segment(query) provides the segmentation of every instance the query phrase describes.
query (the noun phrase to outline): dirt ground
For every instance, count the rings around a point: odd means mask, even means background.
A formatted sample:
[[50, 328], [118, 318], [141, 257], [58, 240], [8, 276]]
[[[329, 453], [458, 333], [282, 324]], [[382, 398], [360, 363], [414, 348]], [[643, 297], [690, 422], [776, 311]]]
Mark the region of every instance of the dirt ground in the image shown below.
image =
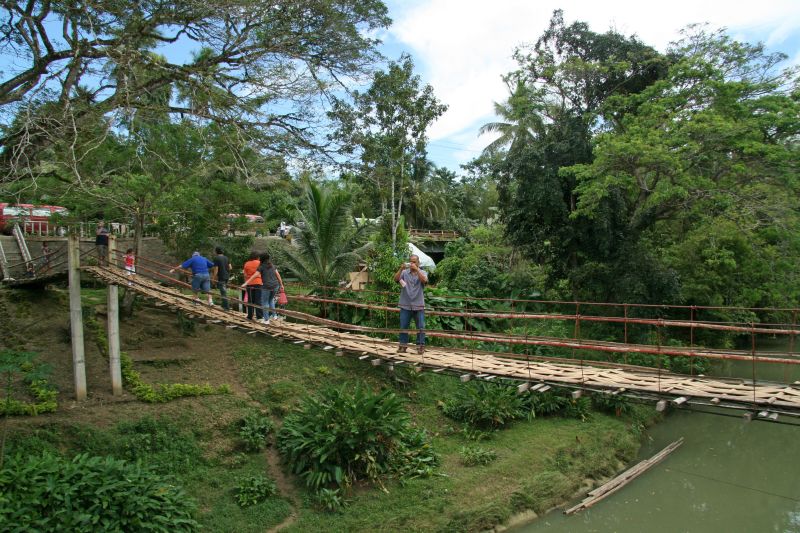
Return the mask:
[[[143, 416], [157, 411], [162, 413], [172, 405], [180, 410], [180, 403], [191, 399], [182, 399], [156, 406], [138, 402], [131, 393], [125, 391], [119, 396], [112, 395], [109, 361], [102, 355], [90, 327], [84, 326], [85, 363], [88, 398], [81, 402], [76, 402], [67, 293], [65, 289], [50, 287], [45, 291], [0, 289], [0, 348], [27, 351], [38, 354], [36, 360], [52, 366], [48, 380], [58, 391], [58, 411], [45, 416], [12, 418], [9, 424], [45, 424], [67, 419], [72, 423], [83, 423], [104, 427], [130, 416]], [[233, 395], [249, 401], [249, 397], [241, 384], [232, 353], [235, 346], [247, 340], [244, 334], [217, 326], [195, 323], [192, 332], [185, 333], [175, 312], [139, 303], [133, 317], [120, 320], [121, 350], [134, 359], [134, 367], [146, 383], [177, 383], [221, 385], [228, 384]], [[100, 327], [106, 331], [106, 318], [103, 292], [97, 290], [97, 295], [84, 298], [84, 309], [90, 308]]]

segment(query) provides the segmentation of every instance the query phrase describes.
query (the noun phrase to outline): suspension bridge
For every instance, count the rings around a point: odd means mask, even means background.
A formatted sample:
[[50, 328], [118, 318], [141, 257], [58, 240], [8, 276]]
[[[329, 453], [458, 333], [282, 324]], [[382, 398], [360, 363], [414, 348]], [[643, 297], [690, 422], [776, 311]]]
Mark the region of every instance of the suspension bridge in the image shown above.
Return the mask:
[[[425, 330], [429, 338], [440, 339], [420, 353], [414, 351], [398, 353], [396, 339], [401, 330], [389, 327], [389, 316], [399, 310], [388, 303], [353, 301], [332, 287], [325, 297], [293, 293], [290, 308], [280, 311], [288, 320], [272, 321], [269, 325], [247, 319], [242, 312], [201, 303], [183, 292], [189, 285], [166, 273], [172, 266], [141, 256], [137, 258], [137, 275], [130, 276], [120, 268], [122, 254], [112, 246], [107, 264], [82, 266], [82, 270], [114, 288], [122, 287], [140, 294], [154, 305], [180, 311], [191, 318], [256, 335], [260, 334], [354, 356], [372, 365], [408, 365], [419, 370], [455, 374], [462, 380], [512, 381], [520, 392], [542, 393], [557, 387], [571, 389], [574, 398], [586, 391], [612, 395], [623, 395], [656, 402], [656, 409], [663, 410], [668, 404], [713, 406], [743, 411], [748, 415], [774, 421], [780, 414], [800, 418], [800, 382], [780, 383], [756, 379], [756, 366], [777, 364], [787, 368], [800, 363], [800, 359], [794, 351], [794, 340], [800, 331], [794, 324], [738, 324], [696, 320], [693, 307], [691, 320], [630, 317], [627, 304], [623, 316], [582, 314], [579, 309], [593, 304], [573, 302], [565, 304], [576, 305], [574, 313], [535, 313], [523, 310], [496, 311], [481, 309], [477, 300], [473, 309], [457, 309], [443, 305], [426, 311], [426, 315], [462, 320], [467, 327], [459, 330]], [[657, 356], [659, 361], [677, 357], [746, 362], [753, 366], [752, 379], [684, 375], [668, 371], [660, 365], [656, 368], [582, 357], [584, 353], [645, 354]], [[516, 322], [552, 320], [575, 323], [573, 338], [471, 330], [468, 323], [474, 320]], [[691, 346], [650, 345], [628, 342], [628, 330], [635, 327], [649, 327], [661, 331], [671, 328], [688, 328], [691, 332]], [[723, 331], [752, 336], [752, 350], [737, 350], [705, 347], [694, 344], [695, 333], [704, 331]], [[625, 339], [621, 342], [580, 338], [580, 325], [589, 323], [616, 323], [624, 327]], [[354, 324], [338, 319], [342, 308], [384, 315], [386, 328]], [[785, 352], [762, 352], [755, 349], [755, 335], [787, 336], [790, 340], [790, 350]], [[89, 257], [92, 252], [74, 249], [70, 260], [60, 255], [46, 275], [63, 275], [68, 264], [77, 270], [81, 257]], [[542, 347], [572, 352], [572, 357], [540, 355], [535, 350]], [[311, 305], [326, 309], [322, 317], [299, 309]], [[232, 305], [251, 305], [229, 296]], [[79, 284], [78, 276], [70, 277], [70, 284]], [[504, 352], [487, 348], [505, 346]]]
[[[247, 319], [243, 313], [201, 303], [180, 290], [188, 285], [165, 274], [166, 265], [140, 258], [135, 278], [116, 266], [88, 266], [84, 270], [107, 284], [128, 287], [159, 306], [179, 310], [190, 317], [254, 335], [260, 334], [354, 356], [372, 365], [409, 365], [418, 369], [455, 374], [462, 380], [514, 380], [519, 391], [545, 392], [555, 387], [572, 388], [574, 398], [587, 391], [655, 400], [662, 410], [667, 402], [677, 405], [697, 404], [743, 410], [773, 420], [780, 414], [800, 417], [800, 383], [776, 383], [753, 380], [676, 374], [662, 369], [608, 362], [488, 351], [470, 347], [428, 346], [422, 353], [410, 352], [398, 353], [395, 339], [400, 330], [356, 325], [331, 318], [337, 306], [350, 306], [388, 314], [397, 308], [354, 302], [341, 298], [324, 298], [299, 294], [292, 295], [292, 302], [327, 306], [327, 318], [293, 309], [280, 311], [289, 319], [265, 324]], [[795, 365], [800, 362], [793, 353], [766, 353], [691, 347], [655, 346], [594, 340], [526, 336], [474, 331], [428, 331], [426, 336], [469, 344], [502, 343], [529, 346], [550, 346], [580, 350], [657, 354], [666, 357], [702, 357], [721, 360], [748, 361], [754, 365], [769, 364]], [[752, 335], [765, 333], [796, 336], [800, 331], [789, 327], [742, 327], [728, 324], [627, 318], [607, 316], [574, 316], [554, 314], [433, 311], [425, 314], [477, 318], [529, 320], [576, 320], [624, 323], [627, 328], [633, 324], [745, 332]], [[236, 298], [230, 298], [233, 304], [242, 303]]]

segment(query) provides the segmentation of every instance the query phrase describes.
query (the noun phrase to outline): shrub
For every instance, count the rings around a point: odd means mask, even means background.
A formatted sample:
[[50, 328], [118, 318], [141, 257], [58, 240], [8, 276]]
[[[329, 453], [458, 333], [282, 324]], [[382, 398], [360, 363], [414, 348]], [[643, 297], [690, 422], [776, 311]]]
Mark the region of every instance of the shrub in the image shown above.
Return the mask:
[[240, 423], [239, 435], [247, 450], [255, 452], [260, 451], [266, 447], [266, 439], [269, 434], [274, 428], [273, 422], [266, 416], [257, 412], [252, 412], [244, 417]]
[[466, 447], [462, 447], [460, 451], [462, 465], [463, 464], [468, 467], [473, 466], [481, 466], [486, 465], [492, 462], [497, 458], [497, 453], [491, 450], [487, 450], [477, 446], [468, 446]]
[[237, 504], [241, 507], [245, 507], [254, 505], [264, 501], [278, 493], [277, 487], [275, 481], [262, 475], [258, 475], [245, 478], [235, 487]]
[[310, 396], [303, 399], [297, 409], [287, 417], [277, 436], [277, 446], [293, 473], [303, 478], [308, 486], [317, 489], [332, 486], [343, 486], [360, 479], [378, 480], [385, 474], [405, 475], [409, 464], [435, 464], [437, 460], [428, 445], [426, 435], [413, 429], [402, 401], [390, 390], [374, 393], [359, 385], [352, 390], [345, 386], [323, 390], [318, 397]]
[[192, 517], [196, 505], [183, 491], [137, 463], [132, 463], [107, 457], [100, 457], [81, 454], [70, 460], [48, 453], [35, 456], [14, 455], [0, 474], [0, 523], [18, 525], [18, 530], [61, 531], [197, 531], [198, 525]]
[[618, 416], [631, 413], [633, 409], [630, 399], [622, 395], [615, 395], [603, 393], [592, 394], [591, 401], [593, 406], [597, 409], [604, 412], [615, 414]]
[[533, 413], [523, 398], [516, 393], [516, 389], [501, 383], [479, 382], [471, 382], [456, 391], [455, 395], [443, 402], [442, 409], [445, 415], [455, 420], [465, 422], [481, 428], [501, 428], [516, 420], [528, 417]]
[[342, 490], [338, 488], [336, 489], [329, 489], [323, 488], [318, 490], [315, 496], [316, 503], [323, 510], [331, 512], [340, 512], [347, 504], [342, 495]]

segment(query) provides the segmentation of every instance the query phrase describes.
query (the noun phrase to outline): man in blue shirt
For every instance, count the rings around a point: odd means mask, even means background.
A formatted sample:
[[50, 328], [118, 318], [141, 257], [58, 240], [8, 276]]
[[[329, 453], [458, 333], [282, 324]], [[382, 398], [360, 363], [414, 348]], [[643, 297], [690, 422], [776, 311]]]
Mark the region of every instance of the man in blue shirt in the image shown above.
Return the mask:
[[196, 250], [190, 258], [179, 265], [170, 270], [170, 274], [178, 268], [191, 269], [193, 275], [192, 280], [192, 289], [195, 296], [195, 299], [199, 301], [199, 291], [207, 295], [207, 300], [209, 305], [214, 305], [210, 291], [210, 269], [214, 267], [213, 263], [203, 256]]

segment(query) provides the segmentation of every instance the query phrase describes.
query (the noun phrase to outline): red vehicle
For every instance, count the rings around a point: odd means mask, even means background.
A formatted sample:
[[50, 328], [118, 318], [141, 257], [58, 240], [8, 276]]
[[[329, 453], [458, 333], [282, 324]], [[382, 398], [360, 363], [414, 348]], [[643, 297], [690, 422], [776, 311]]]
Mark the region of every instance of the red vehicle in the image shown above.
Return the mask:
[[57, 228], [52, 219], [55, 215], [65, 216], [69, 214], [67, 209], [61, 206], [21, 204], [0, 203], [0, 232], [7, 234], [11, 233], [14, 223], [18, 223], [25, 233], [38, 234], [45, 234], [57, 232]]

